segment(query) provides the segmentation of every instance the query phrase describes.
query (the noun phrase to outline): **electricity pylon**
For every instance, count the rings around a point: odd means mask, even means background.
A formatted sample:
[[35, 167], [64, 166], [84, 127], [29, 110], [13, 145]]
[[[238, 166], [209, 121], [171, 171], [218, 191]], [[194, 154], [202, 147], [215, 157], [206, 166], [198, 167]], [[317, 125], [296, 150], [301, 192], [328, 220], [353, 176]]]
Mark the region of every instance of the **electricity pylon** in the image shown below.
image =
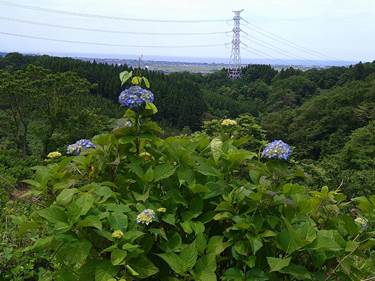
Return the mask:
[[233, 19], [234, 23], [233, 32], [232, 47], [230, 59], [229, 64], [229, 70], [228, 75], [230, 79], [236, 79], [240, 78], [241, 74], [241, 62], [240, 49], [241, 41], [240, 36], [241, 30], [240, 26], [241, 22], [241, 16], [240, 14], [245, 10], [241, 9], [243, 10], [233, 11], [234, 15]]

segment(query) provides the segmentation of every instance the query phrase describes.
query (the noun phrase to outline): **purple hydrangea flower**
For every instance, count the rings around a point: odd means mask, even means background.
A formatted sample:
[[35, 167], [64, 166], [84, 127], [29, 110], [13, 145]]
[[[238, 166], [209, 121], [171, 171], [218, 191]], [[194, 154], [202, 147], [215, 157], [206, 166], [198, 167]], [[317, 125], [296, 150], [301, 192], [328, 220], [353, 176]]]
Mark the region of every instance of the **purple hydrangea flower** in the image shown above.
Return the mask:
[[67, 154], [70, 155], [79, 155], [83, 149], [84, 150], [91, 148], [96, 148], [95, 144], [93, 144], [90, 140], [86, 139], [83, 139], [79, 140], [75, 143], [67, 146]]
[[291, 149], [289, 145], [280, 140], [274, 140], [274, 141], [268, 144], [263, 151], [262, 154], [263, 157], [271, 159], [274, 158], [282, 159], [286, 160], [290, 157], [291, 153]]
[[152, 92], [139, 86], [133, 86], [126, 89], [120, 93], [119, 98], [119, 103], [123, 106], [130, 108], [136, 108], [146, 103], [150, 103], [154, 102], [154, 96]]

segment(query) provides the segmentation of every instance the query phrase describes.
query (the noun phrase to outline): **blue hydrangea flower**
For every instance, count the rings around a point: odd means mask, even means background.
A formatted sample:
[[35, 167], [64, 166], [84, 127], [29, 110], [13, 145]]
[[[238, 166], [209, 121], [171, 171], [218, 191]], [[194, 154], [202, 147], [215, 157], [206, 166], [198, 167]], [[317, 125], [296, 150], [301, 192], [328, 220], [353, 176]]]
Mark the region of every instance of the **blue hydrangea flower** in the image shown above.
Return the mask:
[[262, 154], [263, 157], [271, 159], [271, 158], [275, 158], [287, 160], [290, 157], [291, 153], [291, 149], [289, 145], [280, 140], [274, 140], [274, 141], [268, 144], [263, 151]]
[[126, 89], [120, 93], [119, 98], [119, 103], [123, 106], [130, 108], [136, 108], [146, 103], [150, 103], [154, 102], [154, 96], [152, 92], [139, 86], [133, 86]]
[[79, 155], [83, 149], [84, 150], [91, 148], [96, 148], [96, 147], [90, 140], [84, 139], [80, 139], [82, 140], [79, 140], [75, 143], [67, 146], [67, 154], [70, 155]]
[[136, 219], [138, 224], [144, 224], [149, 225], [155, 218], [155, 212], [151, 209], [146, 209], [141, 212], [141, 213], [137, 215], [137, 219]]

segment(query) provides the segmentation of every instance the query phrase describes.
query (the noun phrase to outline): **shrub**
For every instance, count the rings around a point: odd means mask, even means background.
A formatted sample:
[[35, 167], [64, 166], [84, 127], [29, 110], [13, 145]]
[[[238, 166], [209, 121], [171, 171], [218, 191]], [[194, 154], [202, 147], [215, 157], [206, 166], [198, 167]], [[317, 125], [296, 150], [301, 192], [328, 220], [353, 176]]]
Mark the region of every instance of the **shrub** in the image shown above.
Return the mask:
[[297, 182], [296, 168], [286, 160], [261, 158], [261, 154], [237, 147], [235, 139], [198, 133], [188, 136], [159, 138], [160, 128], [150, 118], [157, 110], [152, 103], [142, 103], [127, 110], [124, 116], [126, 126], [116, 128], [112, 133], [99, 135], [91, 139], [96, 147], [84, 150], [77, 156], [65, 157], [58, 162], [37, 168], [33, 180], [26, 181], [33, 186], [34, 193], [44, 196], [47, 207], [37, 211], [22, 226], [47, 227], [46, 234], [25, 250], [50, 254], [48, 269], [52, 280], [94, 280], [98, 281], [121, 280], [196, 280], [200, 281], [221, 280], [229, 281], [248, 280], [360, 280], [375, 270], [373, 256], [375, 216], [375, 196], [356, 198], [348, 202], [342, 193], [323, 187], [318, 191], [312, 191]]

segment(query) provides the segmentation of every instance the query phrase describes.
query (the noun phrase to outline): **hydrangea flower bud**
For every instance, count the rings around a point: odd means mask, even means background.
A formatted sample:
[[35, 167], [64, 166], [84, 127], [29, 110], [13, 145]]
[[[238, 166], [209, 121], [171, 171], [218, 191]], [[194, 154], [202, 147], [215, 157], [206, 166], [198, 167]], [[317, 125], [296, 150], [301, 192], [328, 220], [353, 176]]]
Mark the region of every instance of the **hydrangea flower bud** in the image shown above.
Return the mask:
[[289, 145], [280, 140], [275, 140], [267, 145], [263, 151], [262, 154], [263, 157], [271, 159], [274, 158], [282, 159], [286, 160], [290, 157], [291, 153], [291, 149]]
[[112, 234], [111, 236], [114, 238], [120, 239], [121, 238], [125, 235], [124, 234], [121, 230], [115, 230]]

